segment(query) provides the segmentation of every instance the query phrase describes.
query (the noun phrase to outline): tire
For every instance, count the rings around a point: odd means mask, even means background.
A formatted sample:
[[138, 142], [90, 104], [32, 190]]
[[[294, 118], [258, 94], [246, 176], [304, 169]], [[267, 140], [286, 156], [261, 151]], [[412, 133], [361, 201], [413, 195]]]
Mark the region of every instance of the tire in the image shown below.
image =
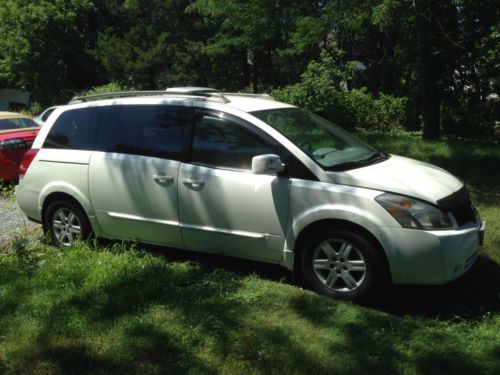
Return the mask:
[[332, 230], [324, 229], [316, 232], [314, 236], [307, 242], [302, 250], [300, 258], [300, 265], [302, 276], [309, 287], [321, 294], [334, 298], [358, 302], [366, 302], [372, 300], [387, 282], [388, 278], [388, 272], [381, 255], [370, 241], [357, 233], [347, 230]]
[[68, 200], [56, 200], [48, 205], [45, 213], [43, 225], [45, 232], [49, 232], [53, 244], [58, 247], [65, 248], [72, 246], [75, 242], [87, 240], [92, 233], [90, 224], [86, 215], [78, 205]]

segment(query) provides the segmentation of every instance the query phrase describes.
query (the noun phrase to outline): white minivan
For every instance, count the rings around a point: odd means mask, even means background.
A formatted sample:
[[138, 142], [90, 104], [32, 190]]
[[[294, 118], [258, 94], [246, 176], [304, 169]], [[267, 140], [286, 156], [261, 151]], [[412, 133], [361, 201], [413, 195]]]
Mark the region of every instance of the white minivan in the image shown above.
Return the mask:
[[69, 105], [56, 108], [22, 161], [16, 195], [19, 206], [30, 220], [42, 223], [56, 245], [65, 247], [93, 235], [104, 238], [130, 240], [192, 250], [217, 253], [278, 264], [300, 273], [311, 288], [326, 295], [353, 300], [361, 300], [372, 296], [387, 282], [402, 284], [442, 284], [457, 278], [472, 267], [484, 233], [484, 226], [461, 181], [441, 168], [414, 160], [377, 151], [326, 120], [297, 107], [276, 101], [266, 95], [233, 94], [200, 88], [178, 88], [162, 91], [117, 93], [75, 98]]

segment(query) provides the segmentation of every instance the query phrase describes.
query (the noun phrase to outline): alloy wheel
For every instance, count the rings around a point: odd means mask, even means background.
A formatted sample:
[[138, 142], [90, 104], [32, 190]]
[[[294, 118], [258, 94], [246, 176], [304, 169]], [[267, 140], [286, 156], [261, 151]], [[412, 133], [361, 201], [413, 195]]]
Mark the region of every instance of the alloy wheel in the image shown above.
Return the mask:
[[351, 292], [360, 287], [364, 280], [366, 275], [366, 263], [362, 254], [354, 245], [347, 241], [340, 239], [329, 239], [320, 243], [313, 251], [312, 264], [314, 272], [319, 280], [327, 287], [337, 292]]

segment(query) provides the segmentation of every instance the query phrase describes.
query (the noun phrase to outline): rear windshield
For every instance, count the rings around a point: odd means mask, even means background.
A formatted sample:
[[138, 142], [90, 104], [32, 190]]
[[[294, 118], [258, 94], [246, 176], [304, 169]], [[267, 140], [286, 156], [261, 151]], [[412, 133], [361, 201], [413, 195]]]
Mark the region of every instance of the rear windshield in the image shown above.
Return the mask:
[[0, 120], [0, 131], [5, 130], [13, 130], [32, 127], [37, 127], [38, 125], [32, 120], [28, 118], [12, 118], [10, 119], [4, 119]]

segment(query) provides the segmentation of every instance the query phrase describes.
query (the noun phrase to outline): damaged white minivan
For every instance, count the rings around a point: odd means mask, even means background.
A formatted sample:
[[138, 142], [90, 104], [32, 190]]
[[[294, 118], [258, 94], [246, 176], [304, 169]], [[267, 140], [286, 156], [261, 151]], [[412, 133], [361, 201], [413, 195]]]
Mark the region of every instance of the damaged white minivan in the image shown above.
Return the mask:
[[16, 196], [20, 208], [31, 220], [42, 223], [56, 245], [65, 247], [90, 236], [135, 241], [191, 250], [216, 253], [279, 264], [300, 273], [311, 288], [325, 295], [352, 300], [361, 300], [374, 295], [387, 282], [402, 284], [442, 284], [461, 276], [474, 264], [485, 228], [461, 180], [436, 166], [375, 150], [328, 121], [294, 106], [279, 102], [266, 95], [232, 94], [204, 88], [175, 88], [159, 91], [116, 93], [74, 98], [69, 105], [58, 107], [41, 130], [22, 162]]

